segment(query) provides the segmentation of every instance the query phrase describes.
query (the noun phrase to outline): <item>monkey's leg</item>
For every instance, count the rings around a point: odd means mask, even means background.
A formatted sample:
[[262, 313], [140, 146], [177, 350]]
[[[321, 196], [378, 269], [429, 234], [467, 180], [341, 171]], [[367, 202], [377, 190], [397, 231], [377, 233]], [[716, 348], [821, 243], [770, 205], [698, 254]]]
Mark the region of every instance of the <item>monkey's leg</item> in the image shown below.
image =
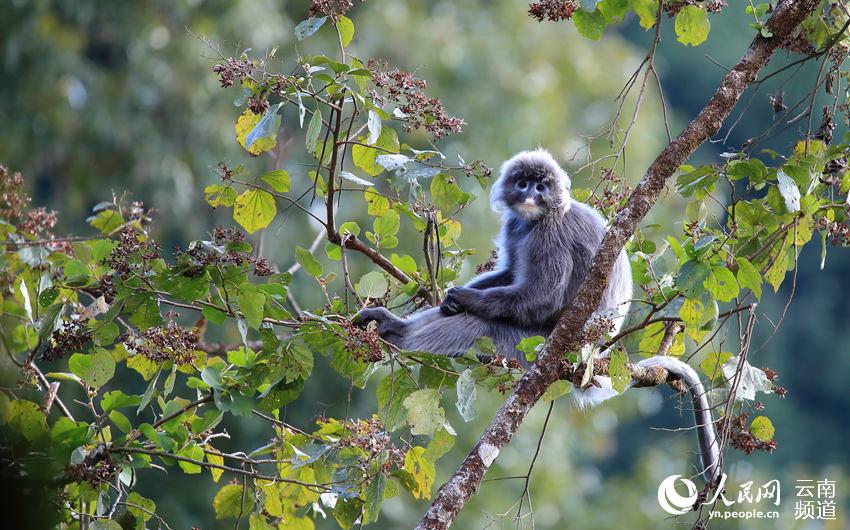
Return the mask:
[[448, 316], [441, 313], [438, 307], [418, 314], [415, 318], [408, 321], [405, 335], [399, 345], [404, 349], [414, 351], [423, 351], [450, 356], [460, 356], [475, 347], [475, 340], [480, 337], [490, 337], [495, 344], [497, 354], [506, 358], [517, 358], [519, 354], [515, 345], [523, 338], [536, 335], [548, 335], [547, 330], [525, 328], [505, 322], [486, 320], [471, 314], [462, 313]]

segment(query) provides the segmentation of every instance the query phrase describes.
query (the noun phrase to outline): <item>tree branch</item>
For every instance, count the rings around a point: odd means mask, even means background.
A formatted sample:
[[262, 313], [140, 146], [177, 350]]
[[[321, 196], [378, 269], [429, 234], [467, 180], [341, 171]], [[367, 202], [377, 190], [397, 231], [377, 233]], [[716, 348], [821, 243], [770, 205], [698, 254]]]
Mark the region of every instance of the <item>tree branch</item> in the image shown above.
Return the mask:
[[717, 133], [746, 88], [754, 82], [758, 73], [767, 63], [776, 50], [820, 4], [819, 0], [781, 0], [766, 24], [773, 36], [769, 40], [757, 35], [742, 58], [725, 76], [721, 84], [699, 114], [676, 139], [665, 148], [653, 162], [607, 231], [593, 260], [591, 268], [581, 287], [573, 305], [560, 319], [540, 356], [515, 386], [511, 394], [455, 473], [438, 491], [432, 504], [418, 525], [416, 529], [445, 529], [450, 526], [466, 502], [477, 490], [485, 473], [534, 405], [549, 386], [559, 378], [559, 369], [564, 353], [578, 350], [582, 329], [600, 302], [614, 263], [625, 243], [657, 200], [667, 181], [698, 147]]

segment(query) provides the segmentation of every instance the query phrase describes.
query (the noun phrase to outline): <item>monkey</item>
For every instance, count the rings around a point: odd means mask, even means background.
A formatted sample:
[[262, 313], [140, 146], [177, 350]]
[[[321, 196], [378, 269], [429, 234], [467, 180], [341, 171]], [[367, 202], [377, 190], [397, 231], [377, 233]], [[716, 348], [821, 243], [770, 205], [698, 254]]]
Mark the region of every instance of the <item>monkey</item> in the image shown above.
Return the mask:
[[[571, 199], [571, 179], [547, 150], [537, 149], [518, 153], [503, 164], [491, 192], [491, 207], [502, 214], [502, 226], [496, 241], [499, 260], [495, 270], [479, 275], [467, 284], [449, 288], [440, 306], [421, 311], [403, 320], [381, 306], [362, 309], [354, 318], [358, 325], [366, 326], [372, 321], [383, 339], [405, 351], [423, 351], [450, 356], [461, 356], [474, 347], [477, 338], [488, 337], [495, 343], [496, 355], [525, 362], [515, 347], [524, 337], [549, 336], [562, 313], [571, 307], [606, 230], [606, 220], [591, 206]], [[638, 363], [647, 366], [661, 366], [684, 381], [694, 400], [704, 474], [712, 481], [718, 468], [717, 445], [705, 394], [698, 376], [688, 365], [669, 356], [659, 360], [647, 359]], [[629, 258], [624, 248], [618, 256], [597, 312], [611, 317], [611, 334], [619, 333], [631, 302], [633, 287]], [[608, 377], [596, 377], [597, 384], [573, 392], [576, 403], [581, 407], [592, 406], [617, 394]]]

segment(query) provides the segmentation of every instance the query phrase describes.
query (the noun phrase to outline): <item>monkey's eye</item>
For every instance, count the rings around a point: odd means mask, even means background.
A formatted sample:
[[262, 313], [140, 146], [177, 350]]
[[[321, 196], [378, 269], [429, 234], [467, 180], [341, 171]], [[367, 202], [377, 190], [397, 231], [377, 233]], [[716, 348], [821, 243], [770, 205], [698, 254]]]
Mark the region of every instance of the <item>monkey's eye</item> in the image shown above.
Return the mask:
[[546, 185], [542, 183], [538, 183], [535, 187], [536, 191], [542, 193], [546, 191]]
[[517, 187], [522, 190], [524, 190], [528, 187], [528, 183], [526, 181], [522, 180], [517, 183]]

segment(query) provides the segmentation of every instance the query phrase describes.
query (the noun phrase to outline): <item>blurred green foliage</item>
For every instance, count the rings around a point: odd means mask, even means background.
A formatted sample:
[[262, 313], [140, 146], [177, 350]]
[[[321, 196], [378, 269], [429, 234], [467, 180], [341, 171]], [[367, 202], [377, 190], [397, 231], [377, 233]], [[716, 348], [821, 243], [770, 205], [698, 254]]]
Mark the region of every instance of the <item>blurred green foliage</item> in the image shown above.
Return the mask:
[[[13, 0], [0, 21], [0, 117], [0, 161], [30, 178], [35, 204], [59, 209], [61, 233], [91, 233], [81, 222], [95, 204], [127, 191], [156, 209], [154, 232], [166, 251], [209, 233], [216, 224], [233, 224], [228, 208], [210, 209], [204, 202], [204, 187], [219, 183], [217, 163], [243, 164], [254, 175], [285, 166], [295, 192], [309, 187], [309, 162], [295, 108], [284, 109], [278, 164], [266, 158], [246, 161], [233, 126], [243, 109], [235, 107], [236, 91], [221, 90], [210, 67], [221, 59], [200, 37], [206, 37], [226, 54], [237, 56], [244, 50], [261, 57], [276, 46], [278, 72], [296, 69], [294, 49], [305, 56], [334, 49], [336, 36], [325, 30], [305, 42], [295, 42], [294, 27], [307, 10], [307, 2], [279, 4], [263, 1], [109, 2], [58, 2]], [[582, 38], [570, 24], [539, 24], [524, 15], [524, 3], [452, 2], [386, 3], [370, 0], [351, 12], [357, 29], [352, 48], [358, 57], [379, 57], [429, 80], [429, 92], [441, 98], [449, 112], [468, 121], [463, 132], [439, 144], [451, 164], [462, 154], [496, 166], [512, 152], [540, 144], [564, 156], [579, 152], [570, 166], [577, 171], [587, 159], [577, 138], [604, 129], [615, 113], [613, 100], [640, 61], [650, 35], [633, 19], [621, 31], [610, 28], [599, 43]], [[531, 490], [536, 528], [654, 527], [666, 522], [654, 498], [660, 479], [686, 469], [693, 434], [650, 431], [646, 425], [675, 426], [674, 401], [660, 391], [640, 391], [585, 414], [562, 400], [556, 403], [534, 472]], [[802, 254], [795, 302], [780, 333], [759, 355], [759, 363], [778, 367], [791, 394], [786, 401], [767, 398], [781, 450], [768, 457], [736, 458], [727, 470], [737, 483], [781, 476], [789, 488], [796, 478], [833, 478], [847, 485], [846, 425], [848, 365], [832, 359], [848, 343], [841, 271], [850, 271], [850, 261], [838, 251], [830, 256], [826, 273], [817, 275], [818, 249]], [[723, 71], [707, 61], [693, 68], [694, 57], [704, 52], [731, 65], [752, 36], [746, 22], [730, 9], [714, 18], [706, 43], [696, 51], [676, 44], [673, 23], [666, 23], [659, 62], [674, 129], [697, 112]], [[312, 431], [316, 414], [360, 418], [374, 411], [374, 377], [368, 392], [349, 392], [349, 384], [317, 357], [314, 375], [306, 383], [300, 398], [282, 410], [287, 422]], [[138, 491], [156, 500], [157, 512], [173, 527], [216, 527], [210, 505], [219, 487], [172, 469], [165, 480], [146, 469]], [[298, 260], [305, 267], [292, 278], [291, 290], [310, 307], [323, 303], [303, 257], [297, 260], [296, 245], [308, 247], [317, 230], [304, 215], [280, 217], [253, 242], [283, 270]], [[513, 527], [512, 505], [524, 489], [522, 480], [487, 481], [456, 523], [459, 528]], [[666, 140], [658, 95], [652, 87], [626, 151], [625, 180], [635, 182]], [[454, 449], [438, 463], [436, 485], [448, 478], [504, 397], [495, 391], [479, 391], [478, 419], [468, 424], [450, 407], [446, 419], [460, 432]], [[539, 406], [488, 474], [488, 479], [525, 474], [537, 442], [547, 407]], [[496, 224], [483, 199], [464, 210], [461, 246], [479, 250], [461, 272], [468, 277], [474, 264], [486, 261]], [[264, 422], [250, 417], [227, 418], [222, 425], [232, 437], [221, 441], [222, 451], [261, 447], [269, 436]], [[380, 528], [407, 528], [426, 507], [425, 502], [398, 497], [384, 504]], [[771, 124], [773, 115], [763, 95], [727, 144], [739, 145]], [[653, 214], [653, 223], [671, 224], [685, 201], [675, 197]], [[418, 252], [420, 245], [409, 225], [399, 238], [399, 252]], [[800, 136], [793, 130], [775, 138], [769, 146], [783, 152]], [[598, 167], [579, 172], [576, 187], [588, 187], [598, 179]], [[767, 297], [765, 314], [778, 315], [785, 299]], [[374, 267], [360, 258], [350, 265], [356, 279]], [[342, 212], [371, 230], [371, 218], [353, 209]], [[136, 379], [121, 379], [122, 388], [142, 394], [146, 387]], [[756, 528], [759, 523], [726, 521], [712, 528]], [[805, 74], [785, 86], [786, 91], [805, 91]], [[419, 132], [402, 138], [404, 142], [427, 142]], [[699, 154], [707, 161], [718, 149], [710, 145]], [[216, 339], [239, 341], [232, 328]], [[334, 527], [334, 522], [318, 520], [317, 527]], [[648, 228], [648, 237], [670, 231]], [[481, 196], [487, 192], [463, 184]], [[593, 145], [605, 150], [604, 138]], [[3, 386], [15, 385], [11, 375]]]

